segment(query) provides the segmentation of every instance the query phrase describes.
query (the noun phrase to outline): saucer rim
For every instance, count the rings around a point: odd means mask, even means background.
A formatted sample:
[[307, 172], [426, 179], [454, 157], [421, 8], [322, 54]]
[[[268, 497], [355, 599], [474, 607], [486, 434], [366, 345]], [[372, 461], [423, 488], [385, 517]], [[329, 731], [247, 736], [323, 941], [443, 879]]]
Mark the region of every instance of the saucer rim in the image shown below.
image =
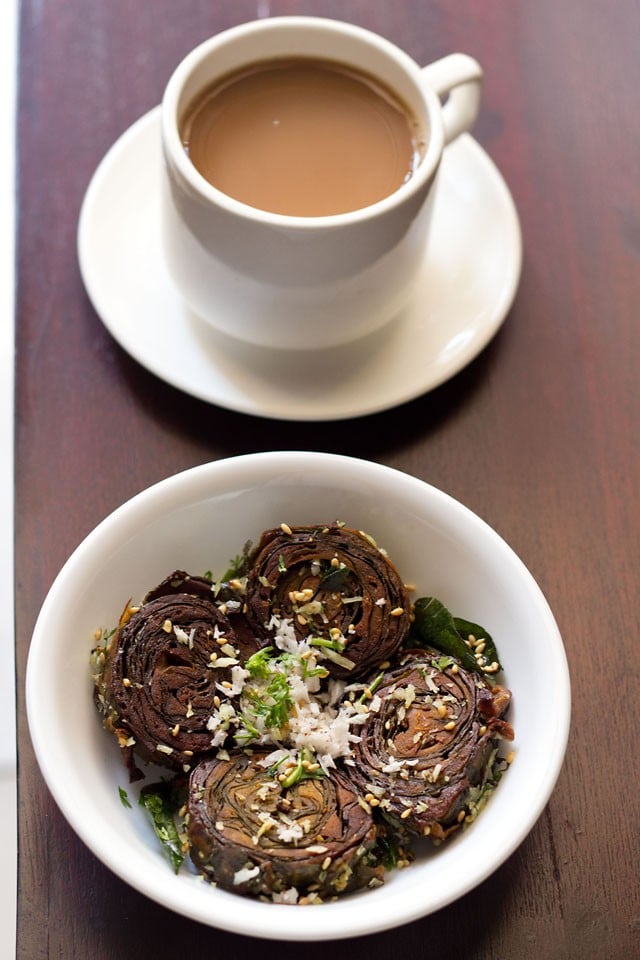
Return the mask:
[[[316, 397], [310, 409], [299, 408], [300, 397], [292, 394], [287, 398], [267, 398], [263, 404], [258, 396], [248, 393], [229, 396], [221, 369], [212, 364], [212, 373], [218, 372], [219, 386], [216, 391], [215, 377], [204, 386], [191, 383], [187, 375], [181, 383], [159, 354], [152, 354], [137, 345], [134, 337], [127, 337], [122, 325], [113, 319], [111, 310], [105, 307], [97, 278], [101, 272], [91, 252], [90, 234], [93, 208], [114, 168], [135, 142], [155, 123], [159, 132], [161, 107], [158, 105], [140, 116], [113, 142], [96, 167], [84, 194], [78, 219], [77, 254], [81, 277], [88, 297], [100, 321], [122, 349], [145, 369], [172, 387], [211, 405], [234, 412], [266, 419], [295, 422], [332, 422], [369, 416], [399, 407], [429, 393], [464, 369], [483, 351], [499, 330], [513, 304], [521, 276], [523, 255], [521, 226], [514, 200], [499, 169], [479, 143], [468, 133], [461, 134], [454, 142], [470, 152], [473, 165], [482, 164], [500, 200], [501, 216], [506, 234], [510, 234], [507, 244], [510, 256], [497, 299], [488, 319], [476, 321], [473, 326], [474, 335], [468, 343], [434, 368], [432, 363], [427, 374], [419, 383], [415, 377], [406, 383], [404, 391], [400, 380], [397, 392], [380, 400], [373, 396], [352, 403], [340, 410], [318, 409]], [[194, 315], [190, 320], [203, 325], [210, 336], [218, 341], [223, 355], [225, 341], [245, 348], [271, 352], [269, 348], [251, 347], [224, 334]], [[444, 355], [458, 331], [454, 331], [450, 339], [439, 348], [438, 355]], [[294, 356], [309, 356], [308, 351], [289, 351]], [[191, 324], [182, 318], [181, 323], [187, 335]], [[354, 348], [351, 343], [332, 351]], [[169, 283], [168, 270], [163, 266]], [[446, 163], [446, 152], [441, 163]]]

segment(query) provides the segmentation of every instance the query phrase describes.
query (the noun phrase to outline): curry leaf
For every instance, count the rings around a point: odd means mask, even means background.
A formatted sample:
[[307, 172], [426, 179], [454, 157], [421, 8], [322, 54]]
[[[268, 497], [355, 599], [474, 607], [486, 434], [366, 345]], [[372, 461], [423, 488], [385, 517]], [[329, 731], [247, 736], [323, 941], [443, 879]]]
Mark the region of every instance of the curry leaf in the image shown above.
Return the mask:
[[[484, 673], [484, 669], [494, 662], [500, 663], [495, 644], [485, 629], [462, 618], [454, 617], [442, 602], [432, 597], [421, 597], [414, 603], [414, 621], [410, 635], [410, 642], [419, 646], [431, 646], [443, 653], [457, 658], [466, 669]], [[484, 639], [485, 647], [479, 662], [467, 640], [471, 634], [479, 641]]]
[[488, 663], [497, 662], [500, 667], [500, 662], [497, 650], [494, 641], [487, 631], [482, 626], [458, 617], [454, 617], [454, 623], [461, 636], [466, 640], [471, 634], [475, 637], [477, 641], [483, 640], [485, 644], [485, 648], [483, 654], [485, 659]]

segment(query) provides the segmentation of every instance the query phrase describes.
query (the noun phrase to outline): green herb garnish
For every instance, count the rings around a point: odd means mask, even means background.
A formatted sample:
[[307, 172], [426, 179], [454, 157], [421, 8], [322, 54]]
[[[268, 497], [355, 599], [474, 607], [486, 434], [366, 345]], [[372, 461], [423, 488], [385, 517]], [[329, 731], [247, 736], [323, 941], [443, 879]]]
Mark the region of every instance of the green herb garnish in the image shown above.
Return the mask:
[[140, 794], [139, 803], [150, 815], [154, 831], [171, 863], [176, 874], [184, 860], [182, 845], [174, 819], [175, 810], [171, 795], [166, 784], [160, 783], [144, 787]]
[[387, 870], [394, 869], [401, 858], [402, 849], [402, 839], [388, 823], [381, 822], [377, 824], [376, 843], [371, 852], [373, 861], [377, 863], [382, 863]]
[[308, 640], [309, 646], [332, 650], [341, 653], [345, 648], [345, 642], [338, 640], [332, 640], [321, 637], [312, 636]]
[[259, 650], [248, 658], [245, 663], [245, 668], [253, 678], [266, 679], [271, 671], [270, 668], [273, 658], [273, 648], [270, 645]]
[[127, 792], [122, 787], [118, 787], [119, 795], [122, 805], [127, 808], [131, 809], [132, 806], [128, 798]]
[[222, 574], [221, 581], [226, 582], [237, 577], [242, 571], [244, 566], [245, 556], [241, 554], [237, 555], [229, 561], [229, 566], [226, 571]]
[[455, 662], [453, 658], [449, 656], [444, 656], [433, 662], [438, 670], [442, 671], [452, 666]]
[[472, 622], [459, 617], [453, 617], [454, 623], [457, 630], [464, 639], [468, 639], [469, 636], [474, 636], [477, 641], [484, 641], [485, 647], [483, 653], [484, 659], [489, 663], [497, 662], [500, 669], [500, 662], [497, 650], [494, 641], [487, 631], [481, 626]]
[[291, 691], [287, 675], [281, 668], [282, 662], [280, 658], [266, 656], [266, 650], [253, 655], [247, 662], [246, 667], [258, 682], [251, 686], [246, 685], [242, 694], [247, 706], [242, 720], [249, 730], [248, 724], [256, 731], [257, 737], [261, 735], [254, 721], [260, 720], [264, 730], [281, 729], [285, 726], [293, 706]]
[[344, 563], [338, 567], [331, 567], [326, 574], [323, 575], [320, 582], [320, 587], [325, 591], [341, 591], [345, 586], [350, 573], [349, 569]]
[[384, 672], [380, 672], [376, 677], [372, 683], [367, 687], [359, 699], [359, 702], [362, 704], [377, 690], [381, 683], [384, 676]]
[[[454, 618], [448, 609], [438, 600], [432, 597], [424, 597], [417, 600], [414, 605], [414, 622], [410, 632], [409, 643], [419, 646], [430, 646], [457, 659], [467, 669], [485, 674], [488, 668], [494, 663], [498, 666], [491, 672], [495, 673], [501, 668], [495, 644], [487, 632], [480, 626], [460, 618]], [[478, 641], [483, 640], [486, 645], [478, 660], [469, 642], [470, 634]]]
[[300, 755], [296, 765], [281, 783], [281, 787], [286, 789], [291, 787], [298, 783], [308, 779], [321, 779], [325, 774], [320, 770], [308, 770], [310, 759], [307, 751], [303, 748], [300, 753]]

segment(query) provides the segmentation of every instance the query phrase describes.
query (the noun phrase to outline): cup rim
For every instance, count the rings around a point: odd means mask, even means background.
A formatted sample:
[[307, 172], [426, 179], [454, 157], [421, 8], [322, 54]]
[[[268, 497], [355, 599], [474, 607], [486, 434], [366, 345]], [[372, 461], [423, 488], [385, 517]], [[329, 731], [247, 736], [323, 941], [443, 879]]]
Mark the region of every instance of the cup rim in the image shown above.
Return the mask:
[[[301, 229], [316, 229], [320, 226], [329, 228], [354, 224], [381, 216], [395, 209], [417, 194], [426, 186], [436, 170], [444, 148], [444, 133], [438, 98], [422, 79], [422, 69], [415, 60], [389, 40], [363, 27], [336, 19], [310, 16], [282, 16], [249, 21], [222, 31], [205, 40], [192, 49], [175, 68], [165, 88], [161, 105], [162, 138], [166, 161], [180, 176], [183, 182], [199, 197], [237, 217], [262, 224]], [[192, 164], [183, 148], [177, 125], [177, 104], [184, 85], [198, 65], [222, 46], [243, 35], [297, 28], [333, 30], [374, 46], [399, 65], [410, 78], [423, 103], [429, 129], [427, 149], [415, 173], [392, 193], [373, 204], [343, 213], [321, 216], [285, 215], [256, 208], [232, 197], [211, 184]]]

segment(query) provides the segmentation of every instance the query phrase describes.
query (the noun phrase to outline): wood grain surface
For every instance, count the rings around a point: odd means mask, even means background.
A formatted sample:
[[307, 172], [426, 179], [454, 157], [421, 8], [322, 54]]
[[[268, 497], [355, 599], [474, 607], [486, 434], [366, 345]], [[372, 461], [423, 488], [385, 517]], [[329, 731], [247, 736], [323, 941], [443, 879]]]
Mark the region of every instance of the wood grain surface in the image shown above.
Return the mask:
[[[97, 522], [128, 497], [178, 470], [231, 455], [268, 449], [311, 449], [356, 455], [402, 469], [447, 491], [489, 521], [520, 555], [546, 594], [564, 637], [573, 684], [572, 728], [566, 761], [550, 803], [524, 843], [494, 875], [474, 891], [435, 915], [388, 933], [334, 944], [307, 944], [307, 957], [419, 957], [627, 960], [640, 956], [638, 686], [639, 671], [638, 606], [640, 459], [639, 361], [640, 237], [639, 5], [632, 0], [608, 4], [594, 0], [339, 0], [257, 0], [22, 0], [19, 115], [19, 193], [16, 471], [16, 590], [19, 754], [19, 852], [18, 956], [23, 960], [206, 957], [298, 957], [301, 947], [288, 943], [261, 942], [211, 929], [171, 914], [130, 889], [97, 861], [66, 824], [42, 781], [31, 746], [25, 713], [24, 680], [31, 630], [49, 586], [68, 555]], [[90, 177], [107, 148], [138, 117], [158, 102], [172, 68], [193, 45], [217, 31], [261, 14], [314, 13], [353, 21], [385, 35], [423, 64], [457, 49], [474, 55], [486, 69], [483, 106], [474, 134], [502, 170], [520, 212], [525, 264], [515, 303], [500, 334], [468, 368], [431, 393], [398, 409], [352, 422], [307, 424], [271, 421], [231, 413], [186, 396], [148, 373], [115, 344], [92, 309], [80, 280], [75, 245], [79, 207]]]

